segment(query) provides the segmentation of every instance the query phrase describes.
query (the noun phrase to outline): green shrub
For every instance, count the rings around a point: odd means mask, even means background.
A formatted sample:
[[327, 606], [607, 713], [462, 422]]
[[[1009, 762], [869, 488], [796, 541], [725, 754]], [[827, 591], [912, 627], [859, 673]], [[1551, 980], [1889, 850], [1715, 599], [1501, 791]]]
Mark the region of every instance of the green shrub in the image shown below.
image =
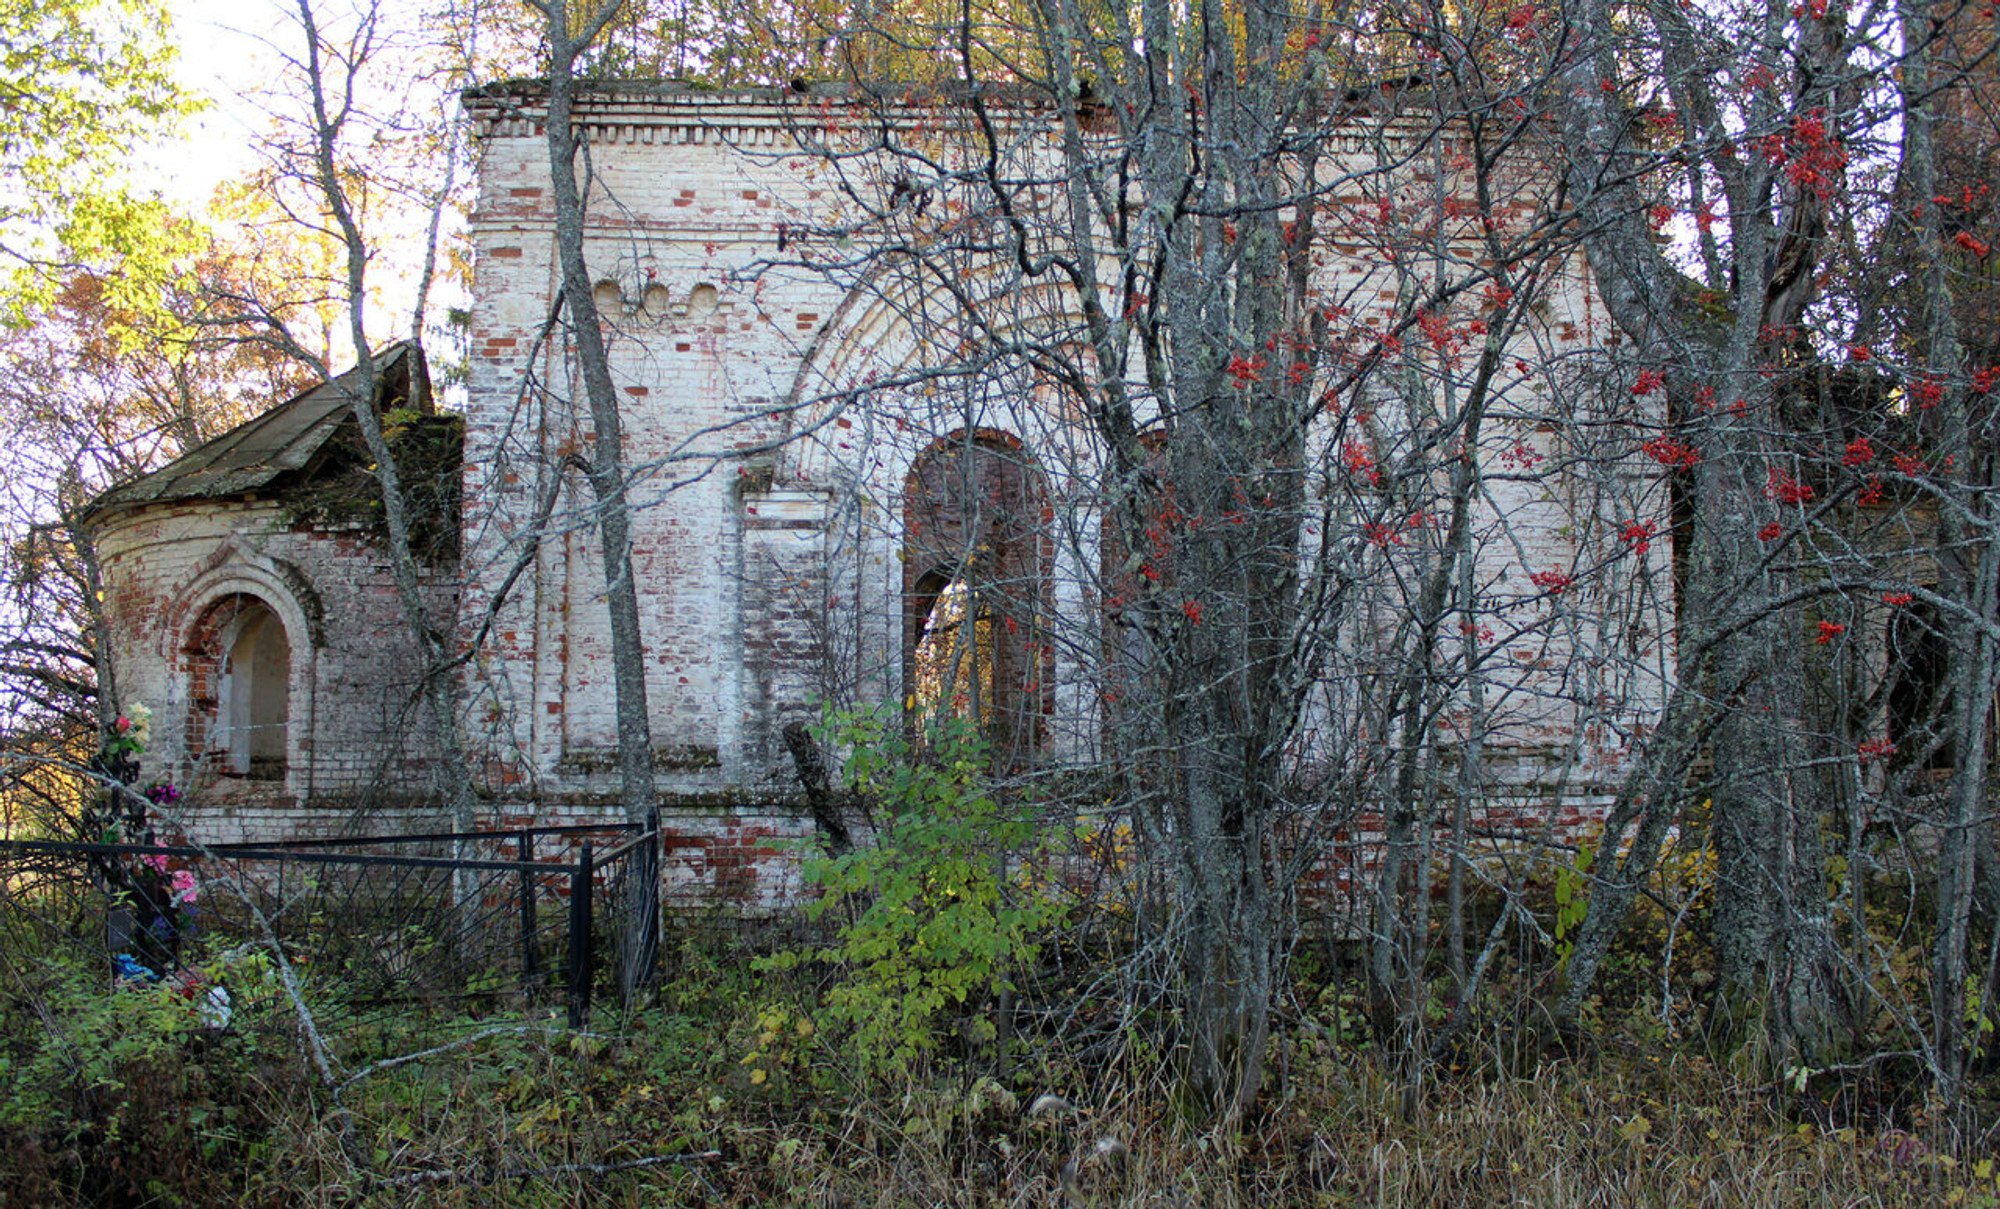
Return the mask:
[[[986, 782], [987, 751], [975, 727], [959, 719], [942, 720], [915, 746], [905, 737], [900, 715], [892, 708], [830, 716], [826, 736], [848, 754], [844, 772], [849, 788], [874, 807], [877, 828], [873, 844], [839, 856], [808, 860], [804, 876], [822, 892], [808, 910], [815, 919], [845, 913], [836, 943], [807, 953], [795, 950], [765, 960], [765, 969], [793, 968], [809, 957], [830, 964], [836, 974], [819, 1001], [820, 1025], [870, 1077], [890, 1073], [937, 1049], [942, 1017], [993, 995], [1007, 984], [1009, 970], [1036, 956], [1036, 939], [1052, 926], [1060, 910], [1057, 902], [1010, 875], [1010, 862], [1030, 851], [1039, 836], [1035, 818], [1001, 803]], [[968, 1030], [973, 1040], [991, 1040], [993, 1022], [979, 1019]]]
[[166, 985], [111, 984], [108, 969], [86, 956], [45, 951], [32, 966], [16, 965], [0, 1011], [0, 1147], [17, 1159], [0, 1176], [0, 1204], [82, 1202], [198, 1203], [227, 1195], [194, 1173], [210, 1169], [241, 1147], [248, 1064], [204, 1032], [195, 1001]]

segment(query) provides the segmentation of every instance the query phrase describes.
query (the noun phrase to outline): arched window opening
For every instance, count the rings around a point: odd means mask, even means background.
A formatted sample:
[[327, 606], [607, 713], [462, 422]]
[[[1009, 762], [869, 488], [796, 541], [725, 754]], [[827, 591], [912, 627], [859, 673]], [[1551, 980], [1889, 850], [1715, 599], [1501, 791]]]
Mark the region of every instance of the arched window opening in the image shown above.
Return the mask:
[[943, 577], [933, 572], [919, 590], [918, 607], [928, 604], [916, 646], [916, 699], [920, 726], [928, 727], [947, 718], [963, 719], [984, 729], [992, 726], [995, 704], [996, 624], [994, 615], [964, 578], [955, 578], [936, 586]]
[[291, 645], [283, 623], [268, 605], [252, 597], [237, 595], [216, 604], [195, 631], [193, 646], [196, 721], [206, 732], [201, 749], [210, 768], [223, 774], [253, 780], [282, 780], [286, 771], [289, 733]]
[[918, 458], [907, 480], [905, 499], [903, 682], [912, 726], [919, 729], [953, 716], [976, 724], [989, 746], [996, 767], [1015, 767], [1030, 761], [1039, 744], [1049, 691], [1047, 644], [1042, 639], [1051, 552], [1043, 530], [1046, 506], [1039, 475], [1018, 442], [1005, 434], [982, 432], [947, 437]]

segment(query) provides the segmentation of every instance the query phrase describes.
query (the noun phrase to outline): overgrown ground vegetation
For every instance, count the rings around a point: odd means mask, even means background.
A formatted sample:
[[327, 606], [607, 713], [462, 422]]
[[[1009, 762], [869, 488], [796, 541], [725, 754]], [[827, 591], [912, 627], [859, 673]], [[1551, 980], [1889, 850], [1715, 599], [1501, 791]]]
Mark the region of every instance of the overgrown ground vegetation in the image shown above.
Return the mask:
[[[10, 963], [0, 1093], [4, 1204], [672, 1204], [927, 1205], [1542, 1204], [1745, 1205], [1994, 1204], [2000, 1194], [1982, 1115], [1932, 1116], [1888, 1070], [1817, 1076], [1776, 1088], [1733, 1075], [1740, 1054], [1696, 1030], [1663, 1034], [1646, 1002], [1603, 1003], [1612, 1020], [1592, 1047], [1569, 1052], [1522, 1016], [1494, 1014], [1419, 1079], [1387, 1066], [1348, 1014], [1358, 990], [1304, 960], [1293, 988], [1294, 1038], [1273, 1061], [1282, 1076], [1237, 1133], [1203, 1133], [1181, 1125], [1155, 1021], [1109, 1031], [1084, 1018], [1073, 1037], [1026, 1029], [1005, 1043], [976, 1041], [992, 1004], [939, 1018], [933, 1054], [891, 1070], [818, 1024], [824, 969], [775, 978], [746, 961], [745, 937], [689, 935], [656, 1004], [627, 1016], [601, 1012], [588, 1033], [569, 1033], [556, 1013], [518, 1009], [474, 1019], [405, 1018], [340, 1046], [350, 1067], [484, 1033], [482, 1039], [347, 1083], [337, 1101], [307, 1066], [281, 1004], [245, 1016], [216, 1036], [169, 990], [108, 991], [101, 976], [67, 962]], [[1026, 1018], [1049, 1019], [1084, 986], [1046, 961], [1016, 1003]]]
[[[1144, 990], [1144, 952], [1128, 903], [1079, 892], [1060, 870], [1118, 856], [1097, 831], [1038, 828], [984, 781], [977, 747], [961, 735], [917, 752], [863, 718], [850, 723], [850, 784], [872, 795], [877, 842], [836, 859], [803, 855], [821, 892], [813, 909], [769, 920], [713, 912], [674, 920], [663, 980], [637, 1011], [601, 1007], [583, 1032], [565, 1028], [562, 1004], [502, 995], [349, 1018], [332, 990], [340, 975], [288, 942], [290, 971], [312, 994], [288, 996], [271, 947], [216, 929], [182, 956], [186, 965], [231, 988], [235, 1012], [223, 1030], [174, 988], [112, 985], [95, 917], [13, 879], [0, 906], [6, 952], [0, 1014], [0, 1204], [1416, 1205], [1823, 1205], [2000, 1204], [1994, 1142], [2000, 1091], [1992, 1054], [1979, 1053], [1973, 1092], [1950, 1114], [1935, 1106], [1923, 1063], [1892, 1048], [1922, 1000], [1923, 952], [1917, 871], [1883, 872], [1871, 951], [1909, 954], [1881, 969], [1875, 1015], [1856, 1015], [1840, 1066], [1773, 1070], [1759, 1023], [1714, 1012], [1710, 862], [1698, 835], [1685, 836], [1620, 934], [1579, 1030], [1559, 1030], [1553, 1002], [1584, 883], [1570, 854], [1548, 854], [1509, 914], [1511, 941], [1466, 1003], [1437, 962], [1421, 1046], [1371, 1025], [1364, 937], [1306, 922], [1292, 948], [1267, 1088], [1239, 1123], [1215, 1128], [1184, 1100], [1182, 1034], [1168, 998]], [[308, 1023], [327, 1044], [328, 1071], [300, 1038]], [[1481, 901], [1476, 918], [1500, 919], [1502, 902]]]
[[[1185, 217], [1127, 228], [1078, 203], [1066, 224], [997, 221], [1017, 205], [1015, 163], [977, 142], [908, 205], [912, 183], [888, 170], [932, 158], [897, 118], [832, 219], [767, 271], [810, 272], [843, 295], [905, 306], [924, 339], [961, 352], [914, 383], [939, 387], [921, 430], [969, 430], [998, 367], [1098, 403], [1063, 523], [1153, 556], [1125, 571], [1173, 590], [1129, 602], [1096, 686], [1127, 773], [1112, 794], [1070, 793], [1067, 771], [1030, 801], [983, 782], [979, 758], [895, 749], [899, 724], [863, 720], [839, 744], [875, 814], [870, 842], [818, 863], [805, 919], [679, 921], [671, 976], [633, 1013], [573, 1033], [558, 1006], [484, 989], [471, 1003], [352, 1020], [334, 970], [307, 959], [284, 992], [278, 951], [253, 931], [185, 955], [237, 994], [230, 1027], [209, 1032], [196, 1002], [142, 986], [113, 990], [102, 906], [55, 912], [0, 873], [0, 1191], [8, 1203], [1718, 1203], [1993, 1201], [1990, 1003], [1997, 990], [1988, 712], [1999, 679], [1989, 40], [1965, 5], [1224, 6], [872, 8], [764, 67], [725, 45], [703, 82], [785, 84], [788, 93], [871, 75], [1022, 88], [1075, 128], [1053, 186]], [[145, 373], [71, 346], [126, 348], [91, 276], [17, 351], [16, 478], [51, 493], [13, 544], [12, 796], [48, 798], [130, 703], [79, 636], [96, 633], [100, 582], [67, 523], [104, 476], [154, 464], [215, 431], [222, 402], [283, 397], [289, 366], [210, 339], [258, 333], [319, 375], [331, 358], [286, 333], [335, 330], [371, 365], [358, 198], [453, 196], [398, 181], [380, 139], [330, 120], [324, 87], [346, 59], [303, 5], [297, 71], [286, 78], [304, 123], [277, 147], [278, 185], [248, 195], [317, 229], [281, 266], [258, 244], [216, 251], [145, 344]], [[1581, 637], [1561, 675], [1597, 685], [1606, 666], [1653, 683], [1640, 638], [1677, 635], [1658, 717], [1649, 695], [1628, 711], [1579, 687], [1576, 703], [1632, 729], [1603, 848], [1480, 851], [1473, 821], [1492, 780], [1468, 754], [1506, 736], [1520, 643], [1567, 631]], [[1348, 138], [1342, 121], [1266, 125], [1406, 80], [1401, 121], [1477, 151], [1467, 196], [1410, 196], [1397, 168], [1367, 167], [1334, 188], [1295, 167]], [[1552, 455], [1567, 482], [1622, 484], [1589, 507], [1572, 559], [1488, 582], [1478, 542], [1512, 548], [1506, 516], [1484, 530], [1481, 481], [1521, 477]], [[650, 5], [533, 5], [519, 68], [558, 92], [648, 65]], [[1379, 817], [1388, 859], [1362, 870], [1342, 913], [1272, 865], [1265, 838], [1308, 816], [1327, 830]], [[1577, 258], [1587, 261], [1624, 351], [1572, 368], [1535, 342], [1538, 309]], [[616, 615], [623, 794], [633, 818], [653, 801], [643, 633]], [[1367, 249], [1396, 269], [1395, 304], [1378, 317], [1312, 306], [1316, 239]], [[444, 773], [468, 768], [446, 671], [459, 665], [448, 627], [403, 592], [409, 629], [436, 637], [426, 678]], [[1305, 718], [1339, 719], [1357, 759], [1295, 798], [1283, 758]], [[1591, 604], [1673, 539], [1673, 606], [1626, 626]], [[396, 521], [398, 470], [358, 393], [388, 553], [407, 572], [421, 520]], [[600, 549], [625, 550], [625, 480], [615, 460], [589, 466]], [[929, 317], [898, 302], [901, 280], [980, 281], [986, 293]], [[568, 334], [596, 336], [591, 284], [567, 235]], [[574, 367], [599, 409], [596, 450], [607, 457], [618, 385], [597, 364]], [[1388, 648], [1339, 601], [1412, 617]], [[672, 31], [680, 61], [742, 15]], [[546, 121], [558, 180], [576, 159], [568, 122]], [[1325, 704], [1269, 708], [1286, 684], [1329, 686]], [[1430, 249], [1459, 222], [1467, 249], [1433, 272]], [[437, 787], [447, 811], [470, 817], [472, 786]], [[451, 80], [501, 79], [464, 55]], [[1034, 276], [1061, 265], [1073, 298]]]

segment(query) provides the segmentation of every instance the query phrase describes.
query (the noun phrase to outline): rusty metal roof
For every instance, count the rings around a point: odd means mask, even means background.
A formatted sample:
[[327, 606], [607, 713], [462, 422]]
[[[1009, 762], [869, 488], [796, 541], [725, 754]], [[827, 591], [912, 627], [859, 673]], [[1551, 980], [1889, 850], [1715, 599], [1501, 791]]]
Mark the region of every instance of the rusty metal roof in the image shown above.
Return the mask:
[[[267, 487], [310, 466], [342, 427], [353, 422], [350, 392], [358, 386], [359, 366], [321, 384], [200, 445], [165, 466], [102, 493], [84, 512], [92, 520], [112, 511], [149, 504], [233, 496]], [[428, 379], [421, 348], [406, 340], [383, 349], [374, 357], [381, 386], [378, 411], [407, 406], [427, 415], [432, 410]]]

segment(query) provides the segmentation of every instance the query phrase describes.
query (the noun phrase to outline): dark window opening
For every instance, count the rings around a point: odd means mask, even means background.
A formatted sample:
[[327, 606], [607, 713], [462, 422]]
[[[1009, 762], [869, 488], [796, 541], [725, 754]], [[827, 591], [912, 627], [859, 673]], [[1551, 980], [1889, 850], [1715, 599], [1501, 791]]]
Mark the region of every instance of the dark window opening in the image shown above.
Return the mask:
[[1886, 638], [1889, 660], [1888, 674], [1887, 731], [1899, 759], [1916, 768], [1947, 769], [1956, 765], [1956, 753], [1952, 738], [1951, 695], [1949, 689], [1949, 640], [1935, 607], [1921, 602], [1897, 610], [1890, 623]]
[[1039, 475], [1018, 442], [1002, 433], [960, 433], [937, 444], [917, 459], [906, 482], [905, 507], [903, 670], [910, 725], [919, 731], [949, 717], [975, 724], [990, 747], [995, 767], [1012, 768], [1029, 762], [1039, 745], [1049, 697], [1048, 652], [1040, 637], [1046, 605], [1049, 552], [1042, 527], [1046, 505]]

